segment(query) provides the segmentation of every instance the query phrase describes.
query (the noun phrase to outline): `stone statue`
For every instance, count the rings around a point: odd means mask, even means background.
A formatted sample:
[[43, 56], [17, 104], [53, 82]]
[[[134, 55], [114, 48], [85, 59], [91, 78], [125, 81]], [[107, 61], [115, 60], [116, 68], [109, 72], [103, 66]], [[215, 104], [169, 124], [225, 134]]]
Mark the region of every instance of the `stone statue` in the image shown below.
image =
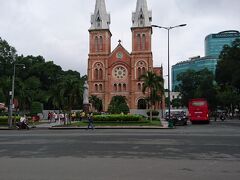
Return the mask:
[[83, 104], [86, 105], [84, 104], [89, 105], [89, 87], [87, 81], [85, 81], [84, 87], [83, 100]]
[[83, 110], [85, 113], [89, 113], [90, 109], [89, 96], [89, 87], [87, 81], [85, 81], [85, 83], [83, 87], [84, 87], [83, 98]]

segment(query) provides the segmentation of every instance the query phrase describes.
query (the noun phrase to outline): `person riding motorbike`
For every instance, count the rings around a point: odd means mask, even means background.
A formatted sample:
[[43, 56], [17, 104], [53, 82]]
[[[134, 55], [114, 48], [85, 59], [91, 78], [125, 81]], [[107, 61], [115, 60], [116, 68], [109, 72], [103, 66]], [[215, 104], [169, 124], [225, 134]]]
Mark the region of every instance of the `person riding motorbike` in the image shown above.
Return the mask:
[[20, 120], [16, 125], [18, 129], [28, 129], [29, 131], [29, 128], [27, 124], [27, 119], [26, 115], [25, 115], [21, 117]]

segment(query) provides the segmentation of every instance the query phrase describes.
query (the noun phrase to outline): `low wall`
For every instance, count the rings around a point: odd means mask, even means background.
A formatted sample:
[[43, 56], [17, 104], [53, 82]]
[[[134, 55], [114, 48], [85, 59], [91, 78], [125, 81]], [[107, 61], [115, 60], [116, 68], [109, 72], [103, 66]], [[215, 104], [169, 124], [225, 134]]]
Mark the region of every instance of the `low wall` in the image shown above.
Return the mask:
[[[147, 112], [150, 110], [148, 109], [144, 110], [138, 109], [130, 109], [130, 113], [133, 114], [137, 114], [142, 115], [146, 117], [148, 117]], [[155, 110], [159, 112], [159, 116], [157, 117], [162, 118], [163, 118], [163, 114], [164, 116], [163, 112], [165, 111], [161, 110]]]

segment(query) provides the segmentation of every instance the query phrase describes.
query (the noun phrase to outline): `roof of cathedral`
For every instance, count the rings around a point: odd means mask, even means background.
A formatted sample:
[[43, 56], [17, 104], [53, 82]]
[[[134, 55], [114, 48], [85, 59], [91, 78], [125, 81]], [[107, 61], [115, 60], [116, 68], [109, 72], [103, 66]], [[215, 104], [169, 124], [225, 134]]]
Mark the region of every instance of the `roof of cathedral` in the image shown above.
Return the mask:
[[132, 20], [133, 24], [132, 27], [149, 27], [151, 26], [152, 18], [152, 11], [148, 11], [147, 2], [146, 0], [137, 0], [136, 12], [133, 12], [132, 16]]
[[120, 49], [122, 49], [124, 53], [125, 52], [129, 57], [130, 55], [130, 53], [125, 49], [121, 43], [123, 41], [119, 40], [118, 43], [119, 43], [116, 47], [111, 53], [110, 56], [111, 56], [117, 51]]
[[107, 13], [106, 9], [105, 0], [96, 0], [95, 9], [94, 14], [91, 15], [91, 25], [90, 30], [103, 29], [109, 29], [110, 21], [110, 14]]

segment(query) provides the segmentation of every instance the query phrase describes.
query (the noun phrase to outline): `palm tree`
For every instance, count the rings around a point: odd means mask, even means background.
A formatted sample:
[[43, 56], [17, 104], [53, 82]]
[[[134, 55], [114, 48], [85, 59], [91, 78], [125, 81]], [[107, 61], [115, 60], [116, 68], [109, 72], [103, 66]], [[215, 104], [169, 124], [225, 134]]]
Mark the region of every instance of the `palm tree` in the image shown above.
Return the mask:
[[150, 119], [152, 122], [152, 107], [153, 105], [155, 110], [156, 106], [156, 103], [162, 100], [161, 95], [163, 94], [164, 90], [164, 81], [162, 77], [155, 74], [154, 72], [149, 71], [145, 74], [141, 75], [139, 79], [143, 81], [144, 81], [143, 88], [142, 87], [142, 92], [145, 94], [147, 90], [149, 92], [149, 96], [147, 99], [150, 105]]
[[65, 108], [71, 112], [72, 109], [75, 104], [80, 102], [82, 100], [83, 90], [83, 84], [79, 79], [75, 78], [67, 77], [64, 81], [62, 85], [62, 90], [61, 88], [60, 92], [64, 98]]
[[57, 86], [52, 87], [49, 92], [48, 95], [49, 93], [48, 101], [51, 105], [55, 109], [61, 110], [63, 106], [63, 98], [60, 93], [60, 89], [59, 91], [60, 86], [59, 85], [55, 85]]

